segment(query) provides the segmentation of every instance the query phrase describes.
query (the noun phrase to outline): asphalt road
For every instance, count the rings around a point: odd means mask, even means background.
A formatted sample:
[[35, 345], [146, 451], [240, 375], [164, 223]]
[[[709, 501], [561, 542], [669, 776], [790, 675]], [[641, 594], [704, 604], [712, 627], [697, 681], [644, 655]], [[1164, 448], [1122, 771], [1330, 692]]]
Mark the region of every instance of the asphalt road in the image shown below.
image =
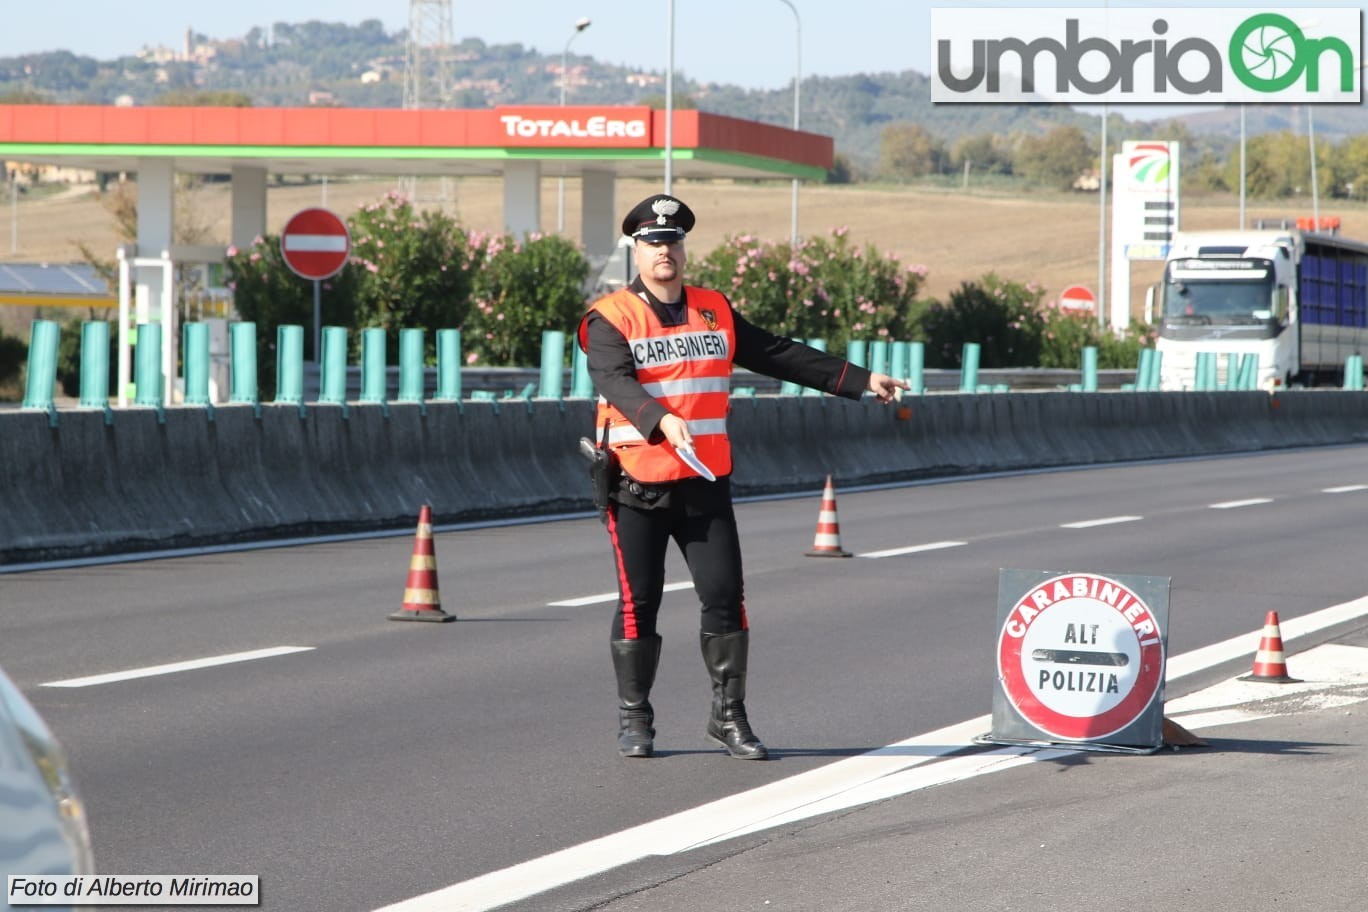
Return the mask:
[[[932, 549], [848, 560], [808, 559], [820, 496], [739, 505], [753, 631], [750, 716], [776, 759], [762, 764], [730, 760], [702, 738], [709, 691], [697, 646], [695, 604], [688, 590], [666, 594], [663, 661], [655, 693], [658, 757], [624, 762], [614, 752], [614, 692], [606, 642], [611, 602], [580, 603], [613, 587], [605, 537], [594, 519], [439, 533], [436, 544], [443, 607], [460, 618], [453, 624], [394, 623], [413, 541], [390, 538], [0, 576], [0, 660], [64, 741], [89, 807], [98, 868], [116, 874], [259, 873], [264, 909], [365, 911], [445, 890], [406, 908], [473, 909], [512, 899], [511, 909], [1054, 909], [1088, 905], [1177, 909], [1362, 909], [1368, 890], [1362, 844], [1365, 685], [1334, 675], [1318, 647], [1368, 648], [1368, 620], [1348, 609], [1327, 627], [1288, 637], [1289, 665], [1316, 690], [1273, 700], [1276, 708], [1199, 729], [1209, 747], [1141, 756], [1058, 751], [997, 753], [969, 742], [991, 708], [1000, 567], [1172, 577], [1169, 655], [1169, 690], [1170, 707], [1248, 670], [1266, 611], [1276, 610], [1289, 632], [1367, 594], [1361, 540], [1368, 490], [1368, 448], [1348, 447], [978, 479], [860, 492], [837, 490], [842, 545], [859, 555], [936, 544]], [[47, 686], [75, 678], [283, 647], [301, 651], [75, 687]], [[672, 557], [670, 580], [685, 581], [682, 562]]]

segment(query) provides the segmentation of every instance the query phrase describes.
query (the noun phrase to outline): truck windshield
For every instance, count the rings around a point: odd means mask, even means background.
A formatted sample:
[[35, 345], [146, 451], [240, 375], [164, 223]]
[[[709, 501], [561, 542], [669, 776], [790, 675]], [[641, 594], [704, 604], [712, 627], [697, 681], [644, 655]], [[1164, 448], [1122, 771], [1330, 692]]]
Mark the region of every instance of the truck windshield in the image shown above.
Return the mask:
[[1201, 270], [1172, 268], [1166, 276], [1163, 309], [1164, 323], [1172, 325], [1265, 323], [1274, 318], [1271, 269]]

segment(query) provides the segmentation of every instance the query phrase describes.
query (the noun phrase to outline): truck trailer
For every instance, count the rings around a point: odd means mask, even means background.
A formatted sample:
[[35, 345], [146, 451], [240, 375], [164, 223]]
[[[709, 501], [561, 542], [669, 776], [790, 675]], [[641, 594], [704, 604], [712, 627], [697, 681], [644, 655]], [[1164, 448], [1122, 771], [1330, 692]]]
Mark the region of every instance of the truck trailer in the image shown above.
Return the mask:
[[1179, 232], [1174, 237], [1156, 296], [1162, 390], [1196, 389], [1199, 354], [1215, 355], [1217, 387], [1234, 386], [1229, 371], [1251, 366], [1258, 387], [1273, 393], [1290, 386], [1342, 385], [1346, 358], [1368, 350], [1368, 243], [1346, 239], [1333, 232], [1285, 228], [1230, 231]]

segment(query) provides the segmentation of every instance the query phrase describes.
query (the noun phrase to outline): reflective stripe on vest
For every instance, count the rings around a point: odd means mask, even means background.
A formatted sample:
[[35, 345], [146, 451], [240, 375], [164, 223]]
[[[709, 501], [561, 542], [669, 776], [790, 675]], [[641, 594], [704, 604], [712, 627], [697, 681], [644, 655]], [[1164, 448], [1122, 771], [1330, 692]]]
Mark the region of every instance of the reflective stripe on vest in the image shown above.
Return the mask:
[[[731, 455], [726, 426], [735, 336], [731, 307], [723, 295], [706, 289], [687, 287], [685, 322], [677, 326], [664, 326], [646, 301], [626, 289], [611, 294], [591, 306], [624, 336], [631, 352], [638, 380], [647, 393], [688, 424], [697, 456], [719, 477], [731, 472]], [[617, 455], [626, 474], [648, 484], [696, 477], [696, 473], [677, 458], [668, 443], [651, 444], [617, 408], [600, 398], [596, 424], [600, 441], [604, 438]]]
[[[645, 443], [645, 439], [636, 427], [630, 424], [612, 426], [608, 431], [608, 443], [610, 447], [616, 444], [628, 442]], [[690, 420], [688, 426], [691, 434], [696, 437], [709, 434], [726, 435], [726, 419]], [[596, 434], [596, 441], [601, 443], [603, 439], [603, 429], [599, 428]]]

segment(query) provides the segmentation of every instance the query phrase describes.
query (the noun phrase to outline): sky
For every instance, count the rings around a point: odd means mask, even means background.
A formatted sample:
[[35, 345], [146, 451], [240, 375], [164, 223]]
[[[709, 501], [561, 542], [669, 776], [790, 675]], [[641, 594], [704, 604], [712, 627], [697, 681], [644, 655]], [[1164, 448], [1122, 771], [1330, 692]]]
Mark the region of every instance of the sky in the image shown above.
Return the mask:
[[[791, 0], [798, 18], [784, 0], [569, 0], [503, 0], [499, 2], [451, 0], [454, 40], [475, 36], [490, 44], [519, 43], [547, 54], [560, 54], [573, 34], [571, 51], [605, 62], [664, 72], [669, 58], [670, 6], [674, 7], [674, 52], [676, 72], [695, 80], [728, 83], [758, 90], [789, 87], [800, 64], [803, 75], [844, 76], [862, 72], [930, 71], [929, 9], [959, 7], [1182, 8], [1192, 6], [1267, 9], [1251, 1], [1201, 0], [1196, 4], [1171, 2], [1054, 2], [1039, 0], [955, 3], [941, 0]], [[407, 27], [409, 0], [232, 0], [220, 4], [179, 0], [41, 0], [0, 0], [0, 57], [61, 48], [104, 60], [132, 53], [144, 45], [180, 47], [186, 26], [216, 39], [244, 36], [252, 27], [314, 19], [353, 23], [375, 17], [391, 32]], [[1271, 8], [1313, 6], [1365, 8], [1342, 0], [1285, 1]], [[592, 26], [575, 36], [574, 23], [587, 16]], [[798, 19], [801, 23], [801, 61], [796, 46]]]

